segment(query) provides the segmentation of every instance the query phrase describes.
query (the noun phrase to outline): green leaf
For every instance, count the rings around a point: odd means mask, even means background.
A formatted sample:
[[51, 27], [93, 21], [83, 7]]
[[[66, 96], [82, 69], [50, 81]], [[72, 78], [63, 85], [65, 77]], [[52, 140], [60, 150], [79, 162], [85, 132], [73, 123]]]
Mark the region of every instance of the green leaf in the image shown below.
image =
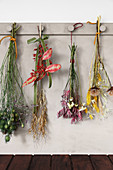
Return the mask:
[[72, 46], [68, 45], [70, 50], [71, 52], [71, 47]]
[[15, 32], [19, 30], [21, 26], [17, 26], [19, 27], [15, 28]]
[[36, 42], [37, 39], [34, 37], [28, 40], [27, 41], [28, 44]]
[[39, 38], [35, 40], [34, 43], [37, 42], [41, 41], [40, 40], [40, 38]]
[[49, 37], [50, 36], [44, 35], [43, 38], [43, 40], [47, 40]]
[[48, 73], [49, 75], [49, 88], [51, 88], [52, 84], [52, 78], [50, 73]]

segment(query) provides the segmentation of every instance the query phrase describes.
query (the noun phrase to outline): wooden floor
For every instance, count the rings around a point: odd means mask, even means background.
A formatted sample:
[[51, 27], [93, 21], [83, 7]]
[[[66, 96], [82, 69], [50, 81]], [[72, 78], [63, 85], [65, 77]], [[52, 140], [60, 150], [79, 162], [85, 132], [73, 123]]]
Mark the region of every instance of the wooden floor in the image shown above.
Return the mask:
[[0, 155], [0, 170], [91, 170], [95, 169], [96, 170], [113, 170], [113, 155], [105, 156], [107, 155], [89, 155], [91, 156], [85, 155], [70, 155], [72, 156], [66, 155], [33, 155], [35, 156], [29, 155], [15, 155], [17, 156], [9, 155]]

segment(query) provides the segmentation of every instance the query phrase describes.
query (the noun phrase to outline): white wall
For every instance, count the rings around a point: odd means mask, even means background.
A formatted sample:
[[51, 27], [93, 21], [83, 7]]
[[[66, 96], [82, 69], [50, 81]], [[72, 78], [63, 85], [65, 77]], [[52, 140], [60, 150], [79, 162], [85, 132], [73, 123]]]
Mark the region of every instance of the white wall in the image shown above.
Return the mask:
[[24, 0], [0, 0], [0, 22], [9, 22], [13, 21], [20, 22], [47, 22], [69, 22], [82, 21], [86, 22], [88, 20], [95, 21], [98, 14], [102, 16], [102, 21], [105, 22], [113, 22], [113, 0], [55, 0], [57, 1], [51, 0]]
[[[60, 103], [62, 91], [68, 77], [64, 76], [62, 86], [60, 86], [60, 90], [55, 87], [51, 89], [51, 91], [47, 90], [47, 96], [49, 101], [51, 100], [49, 97], [51, 92], [52, 90], [53, 96], [56, 92], [56, 99], [54, 96], [54, 100], [56, 103], [56, 111], [50, 102], [48, 106], [49, 114], [49, 134], [46, 141], [42, 141], [35, 143], [33, 141], [32, 136], [29, 135], [27, 130], [20, 129], [15, 136], [13, 136], [11, 141], [8, 145], [4, 143], [4, 138], [0, 133], [0, 152], [3, 153], [57, 153], [61, 152], [66, 153], [108, 153], [113, 152], [113, 116], [110, 116], [107, 120], [103, 121], [98, 120], [96, 121], [86, 121], [82, 122], [75, 127], [70, 124], [70, 120], [56, 119], [56, 113], [61, 107]], [[72, 0], [68, 1], [64, 0], [55, 0], [57, 1], [49, 0], [42, 1], [34, 0], [30, 1], [26, 0], [21, 0], [17, 1], [13, 0], [0, 0], [0, 22], [14, 22], [12, 21], [21, 22], [72, 22], [81, 21], [85, 22], [88, 20], [95, 22], [98, 15], [102, 15], [102, 22], [113, 22], [113, 0], [97, 0], [93, 1], [89, 0], [78, 0], [80, 1]], [[64, 38], [62, 41], [59, 36], [56, 42], [53, 37], [51, 37], [49, 42], [51, 47], [53, 48], [57, 56], [62, 56], [66, 57], [69, 56], [68, 44], [70, 43], [70, 39], [66, 38], [66, 44]], [[105, 39], [103, 45], [105, 50], [104, 54], [107, 56], [106, 48], [107, 50], [108, 48], [110, 60], [108, 64], [112, 61], [112, 49]], [[23, 53], [29, 52], [29, 56], [33, 55], [32, 54], [32, 47], [29, 48], [26, 43], [26, 50], [22, 51], [22, 53], [21, 57], [23, 61], [26, 58], [22, 56], [28, 56]], [[79, 37], [74, 39], [79, 46], [86, 43], [85, 37], [83, 40]], [[60, 51], [56, 48], [58, 43], [62, 43], [61, 42], [65, 43], [62, 49], [66, 49], [65, 53], [64, 50]], [[24, 73], [25, 79], [29, 73], [32, 67], [30, 63], [30, 68], [25, 67]], [[85, 46], [83, 50], [81, 50], [84, 47], [80, 47], [80, 54], [81, 59], [84, 55], [83, 51], [85, 51], [85, 55], [87, 52]], [[1, 55], [1, 60], [4, 55], [6, 47], [0, 47]], [[29, 37], [21, 37], [20, 42], [26, 42]], [[93, 43], [94, 37], [93, 37], [88, 41], [87, 47]], [[88, 52], [88, 56], [91, 57], [93, 51], [93, 47]], [[54, 78], [54, 86], [58, 79], [57, 74]], [[111, 36], [111, 40], [109, 43], [113, 44], [113, 40]], [[20, 50], [22, 48], [23, 43], [20, 44]], [[86, 60], [88, 62], [87, 66], [89, 67], [90, 61]], [[28, 72], [25, 72], [26, 68], [28, 68]], [[32, 96], [29, 100], [32, 100], [33, 93], [32, 92]], [[66, 60], [62, 58], [62, 62]], [[26, 64], [26, 60], [22, 64]], [[111, 76], [112, 75], [112, 71], [110, 71]], [[30, 89], [29, 86], [26, 91]], [[86, 93], [87, 89], [83, 92]], [[109, 68], [112, 69], [112, 66]], [[52, 43], [54, 40], [54, 44]]]
[[[68, 72], [70, 57], [70, 51], [68, 47], [70, 43], [70, 38], [69, 33], [67, 29], [68, 24], [44, 24], [45, 28], [44, 34], [55, 34], [49, 36], [48, 46], [53, 48], [53, 52], [52, 59], [53, 63], [58, 63], [62, 65], [62, 69], [52, 75], [53, 83], [52, 87], [49, 90], [48, 85], [47, 77], [45, 77], [43, 83], [46, 94], [47, 99], [48, 119], [48, 126], [47, 136], [45, 139], [39, 138], [41, 139], [33, 142], [33, 136], [28, 133], [30, 121], [28, 121], [24, 129], [20, 128], [13, 134], [10, 142], [6, 144], [4, 141], [4, 136], [0, 131], [0, 153], [113, 153], [113, 111], [109, 114], [107, 119], [101, 120], [97, 118], [93, 120], [87, 120], [81, 121], [76, 124], [71, 124], [71, 119], [65, 119], [61, 118], [57, 119], [57, 112], [62, 108], [60, 103], [62, 94], [67, 81], [69, 72]], [[88, 78], [92, 57], [94, 53], [94, 44], [93, 44], [95, 35], [91, 35], [95, 32], [95, 25], [84, 24], [83, 28], [79, 29], [74, 32], [73, 40], [77, 45], [77, 54], [79, 62], [81, 85], [82, 85], [83, 101], [84, 102], [86, 101], [86, 97], [89, 86]], [[17, 61], [20, 72], [24, 82], [30, 75], [31, 70], [34, 68], [34, 63], [32, 58], [33, 50], [36, 46], [36, 44], [32, 44], [28, 45], [27, 40], [37, 34], [37, 27], [38, 23], [34, 24], [20, 24], [22, 29], [21, 30], [17, 37], [18, 47], [18, 57]], [[112, 84], [113, 82], [113, 64], [113, 24], [104, 24], [107, 26], [107, 30], [101, 38], [101, 54], [104, 59], [105, 67], [110, 77]], [[27, 86], [23, 89], [30, 108], [33, 103], [33, 84]], [[9, 44], [9, 41], [6, 39], [1, 43], [0, 48], [0, 67]], [[7, 28], [9, 24], [0, 24], [0, 29], [1, 33], [7, 34]], [[110, 109], [113, 106], [113, 97], [110, 97], [108, 101]], [[29, 114], [31, 118], [32, 112], [30, 109]], [[4, 36], [0, 35], [0, 39]]]

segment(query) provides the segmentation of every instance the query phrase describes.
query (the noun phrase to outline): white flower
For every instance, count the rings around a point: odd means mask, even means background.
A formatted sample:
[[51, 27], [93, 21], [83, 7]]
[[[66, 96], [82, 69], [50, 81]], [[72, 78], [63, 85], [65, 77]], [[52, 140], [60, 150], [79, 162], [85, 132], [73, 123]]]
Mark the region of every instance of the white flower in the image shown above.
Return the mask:
[[70, 110], [74, 105], [73, 101], [70, 105], [70, 103], [67, 103], [67, 104]]
[[87, 110], [85, 109], [87, 108], [83, 106], [81, 107], [80, 107], [79, 111]]
[[75, 104], [75, 107], [78, 107], [78, 104]]
[[73, 99], [73, 97], [71, 97], [70, 100], [71, 102]]

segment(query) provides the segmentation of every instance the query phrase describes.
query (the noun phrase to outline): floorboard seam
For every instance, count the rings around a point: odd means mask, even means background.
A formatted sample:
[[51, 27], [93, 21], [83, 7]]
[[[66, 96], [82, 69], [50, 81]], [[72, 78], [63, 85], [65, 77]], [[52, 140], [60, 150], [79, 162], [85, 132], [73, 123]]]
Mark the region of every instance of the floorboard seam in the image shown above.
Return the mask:
[[74, 170], [72, 161], [71, 156], [70, 154], [69, 157], [71, 165], [71, 169]]
[[13, 161], [14, 157], [14, 156], [13, 154], [11, 159], [12, 160], [10, 160], [8, 165], [6, 169], [7, 170], [8, 170], [9, 166], [10, 166], [12, 161]]
[[113, 163], [110, 157], [109, 156], [108, 154], [107, 156], [109, 160], [112, 164], [113, 166]]
[[90, 161], [92, 166], [93, 170], [95, 170], [92, 160], [90, 155], [88, 155]]
[[52, 156], [51, 154], [50, 163], [50, 170], [52, 170]]
[[35, 155], [32, 155], [28, 168], [28, 170], [30, 169], [31, 163], [34, 156]]

